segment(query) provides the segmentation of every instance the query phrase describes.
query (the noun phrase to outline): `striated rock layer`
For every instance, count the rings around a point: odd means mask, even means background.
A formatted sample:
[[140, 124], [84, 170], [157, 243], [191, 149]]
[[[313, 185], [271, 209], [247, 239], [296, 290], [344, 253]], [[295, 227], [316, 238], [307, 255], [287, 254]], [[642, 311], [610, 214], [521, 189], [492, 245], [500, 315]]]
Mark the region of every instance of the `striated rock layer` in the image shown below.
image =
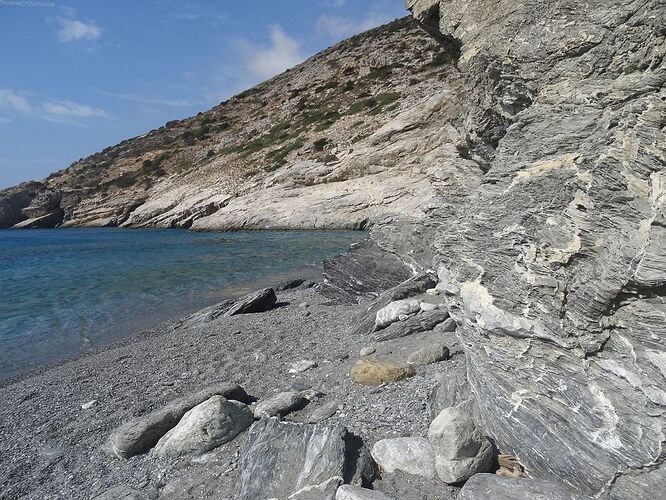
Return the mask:
[[[467, 358], [467, 377], [478, 402], [478, 414], [501, 450], [517, 455], [532, 477], [558, 480], [585, 494], [607, 493], [613, 498], [647, 498], [666, 489], [666, 321], [666, 232], [664, 203], [666, 192], [666, 122], [665, 1], [613, 0], [582, 2], [557, 1], [407, 0], [415, 16], [441, 43], [458, 50], [457, 67], [464, 81], [447, 100], [452, 120], [438, 118], [442, 142], [452, 145], [459, 161], [471, 161], [484, 173], [477, 188], [467, 192], [465, 198], [453, 198], [447, 186], [438, 186], [440, 201], [431, 204], [433, 260], [423, 259], [421, 266], [438, 270], [439, 289], [444, 295]], [[395, 245], [385, 231], [383, 245]]]

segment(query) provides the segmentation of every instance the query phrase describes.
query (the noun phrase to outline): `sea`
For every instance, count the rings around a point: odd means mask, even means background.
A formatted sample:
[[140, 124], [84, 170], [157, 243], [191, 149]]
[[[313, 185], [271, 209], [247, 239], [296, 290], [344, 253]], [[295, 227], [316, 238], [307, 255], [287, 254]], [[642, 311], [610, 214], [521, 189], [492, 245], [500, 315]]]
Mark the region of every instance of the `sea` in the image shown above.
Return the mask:
[[13, 378], [37, 367], [54, 364], [128, 337], [164, 321], [182, 316], [189, 312], [288, 278], [320, 276], [322, 260], [344, 252], [353, 243], [366, 236], [358, 231], [212, 232], [196, 232], [181, 230], [97, 228], [51, 230], [0, 230], [0, 381]]

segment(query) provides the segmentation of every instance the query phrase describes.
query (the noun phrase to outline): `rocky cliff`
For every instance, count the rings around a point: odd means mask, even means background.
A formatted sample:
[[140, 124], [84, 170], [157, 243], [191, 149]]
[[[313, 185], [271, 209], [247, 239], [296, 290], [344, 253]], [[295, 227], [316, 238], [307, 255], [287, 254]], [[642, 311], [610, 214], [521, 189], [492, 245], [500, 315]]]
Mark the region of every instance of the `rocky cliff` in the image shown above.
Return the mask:
[[[461, 76], [449, 92], [435, 119], [441, 130], [438, 148], [450, 147], [451, 161], [468, 162], [483, 173], [474, 188], [463, 192], [438, 184], [439, 199], [430, 203], [430, 249], [420, 267], [437, 269], [440, 291], [458, 325], [457, 334], [466, 354], [466, 382], [475, 396], [478, 418], [499, 448], [520, 457], [531, 476], [556, 479], [583, 493], [621, 498], [646, 498], [666, 492], [666, 322], [666, 255], [664, 218], [666, 146], [665, 34], [666, 2], [656, 0], [552, 1], [408, 0], [407, 5], [426, 30], [458, 57], [456, 66]], [[385, 233], [376, 237], [383, 245], [404, 248]]]
[[[193, 118], [174, 122], [79, 161], [42, 181], [0, 192], [0, 227], [107, 226], [142, 227], [182, 227], [198, 229], [357, 228], [371, 224], [388, 214], [421, 215], [420, 205], [435, 195], [435, 185], [454, 177], [473, 183], [473, 176], [459, 175], [457, 171], [477, 168], [466, 160], [450, 161], [450, 145], [441, 146], [441, 128], [433, 118], [449, 98], [447, 90], [460, 77], [450, 53], [420, 29], [415, 21], [408, 17], [352, 38], [313, 57], [302, 64]], [[445, 133], [454, 134], [445, 144], [457, 142], [453, 127]], [[27, 209], [29, 204], [41, 210]]]

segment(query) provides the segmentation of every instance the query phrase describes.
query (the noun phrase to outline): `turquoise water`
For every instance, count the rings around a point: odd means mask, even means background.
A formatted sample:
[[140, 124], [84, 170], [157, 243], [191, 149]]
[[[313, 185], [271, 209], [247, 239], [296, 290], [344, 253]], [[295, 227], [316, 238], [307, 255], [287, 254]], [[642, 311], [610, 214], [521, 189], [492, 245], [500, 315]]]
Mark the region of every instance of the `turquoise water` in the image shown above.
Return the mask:
[[273, 284], [291, 273], [314, 273], [313, 268], [326, 258], [342, 252], [352, 243], [362, 238], [363, 233], [346, 231], [205, 233], [171, 230], [72, 229], [58, 230], [0, 231], [0, 379], [15, 375], [30, 367], [57, 362], [95, 347], [120, 339], [162, 321], [211, 304], [242, 290], [237, 286], [242, 283], [264, 281]]

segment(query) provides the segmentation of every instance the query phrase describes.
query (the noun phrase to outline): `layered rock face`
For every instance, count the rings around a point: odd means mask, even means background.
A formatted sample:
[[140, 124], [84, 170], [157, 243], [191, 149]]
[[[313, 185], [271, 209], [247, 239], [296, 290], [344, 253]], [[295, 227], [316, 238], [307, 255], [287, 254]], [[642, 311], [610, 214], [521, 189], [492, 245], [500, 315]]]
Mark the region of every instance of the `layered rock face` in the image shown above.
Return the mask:
[[[442, 145], [449, 143], [460, 161], [472, 161], [483, 173], [479, 185], [462, 197], [438, 185], [439, 201], [430, 207], [433, 261], [424, 258], [421, 265], [438, 269], [439, 289], [444, 295], [467, 358], [467, 378], [478, 403], [480, 419], [501, 450], [517, 455], [533, 477], [559, 480], [586, 494], [609, 493], [612, 498], [644, 498], [666, 490], [666, 321], [666, 233], [664, 217], [666, 147], [665, 32], [666, 5], [663, 1], [521, 2], [513, 0], [408, 0], [415, 17], [442, 43], [459, 51], [457, 66], [464, 81], [446, 100], [456, 105], [451, 120], [440, 120]], [[378, 239], [386, 248], [401, 246], [385, 232]], [[452, 128], [461, 140], [449, 142]]]

